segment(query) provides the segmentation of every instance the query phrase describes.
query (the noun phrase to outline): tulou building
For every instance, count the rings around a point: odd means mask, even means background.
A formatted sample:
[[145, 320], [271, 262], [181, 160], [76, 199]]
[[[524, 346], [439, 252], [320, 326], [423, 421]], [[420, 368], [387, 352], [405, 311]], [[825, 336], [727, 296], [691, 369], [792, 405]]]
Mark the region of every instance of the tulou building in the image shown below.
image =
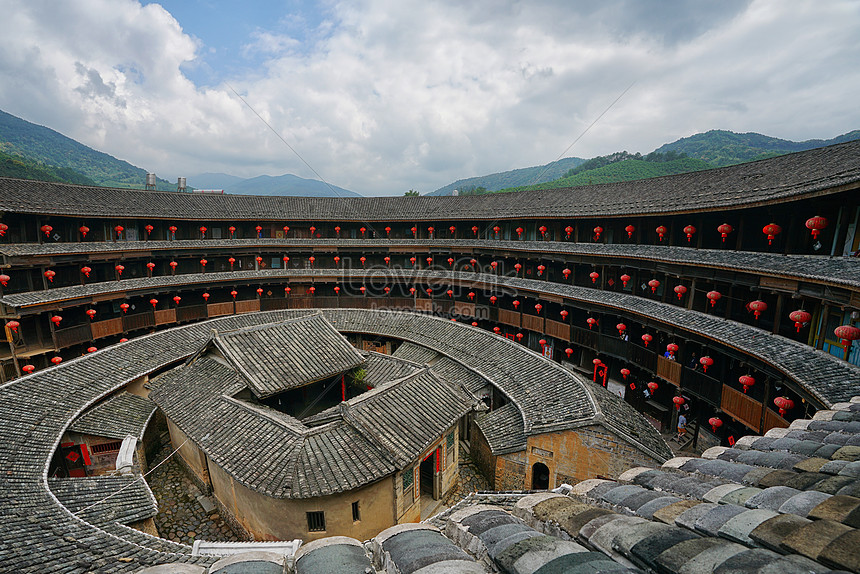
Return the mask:
[[[860, 571], [860, 398], [860, 231], [860, 141], [745, 164], [651, 180], [565, 189], [455, 197], [341, 198], [258, 197], [98, 188], [0, 178], [0, 304], [6, 339], [0, 352], [1, 570], [13, 572], [308, 572], [789, 572]], [[162, 430], [189, 474], [248, 543], [238, 554], [202, 542], [191, 547], [161, 538], [153, 520], [159, 510], [143, 475], [162, 441]], [[439, 515], [432, 510], [456, 489], [462, 448], [489, 479], [494, 492], [473, 493]], [[705, 451], [701, 457], [676, 457], [660, 433], [674, 432], [681, 414], [687, 422], [675, 450]]]

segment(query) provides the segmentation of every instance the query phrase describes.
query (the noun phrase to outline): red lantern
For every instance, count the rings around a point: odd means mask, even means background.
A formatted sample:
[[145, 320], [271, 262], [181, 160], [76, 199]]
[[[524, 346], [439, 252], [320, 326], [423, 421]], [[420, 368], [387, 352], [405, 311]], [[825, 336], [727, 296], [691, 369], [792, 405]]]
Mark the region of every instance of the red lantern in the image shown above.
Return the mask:
[[540, 234], [541, 232], [542, 237], [545, 237], [548, 229], [547, 228], [546, 226], [540, 226], [539, 228]]
[[203, 300], [208, 303], [208, 299], [210, 298], [210, 294], [208, 292], [204, 292], [201, 296], [205, 299]]
[[94, 346], [92, 346], [87, 349], [88, 354], [89, 353], [93, 353], [97, 351], [97, 348]]
[[152, 262], [148, 262], [146, 265], [150, 273], [152, 272], [155, 266], [156, 265]]
[[515, 309], [519, 309], [518, 308], [520, 304], [520, 301], [518, 300], [514, 300], [512, 303]]
[[780, 416], [785, 416], [788, 410], [791, 410], [794, 406], [794, 402], [790, 399], [786, 397], [776, 397], [774, 400], [774, 404], [778, 407]]
[[85, 266], [81, 268], [81, 272], [85, 275], [85, 277], [89, 278], [90, 274], [90, 273], [92, 270], [89, 266]]
[[435, 232], [435, 228], [432, 226], [427, 227], [428, 233], [432, 238], [432, 236]]
[[474, 269], [475, 268], [477, 271], [477, 260], [473, 258], [474, 259], [470, 259], [470, 263]]
[[[9, 227], [8, 225], [4, 223], [0, 223], [0, 237], [6, 236], [5, 235], [7, 231], [8, 231]], [[86, 227], [87, 231], [89, 231], [88, 227], [87, 229]]]
[[619, 333], [619, 336], [623, 336], [624, 332], [625, 332], [627, 327], [625, 323], [619, 323], [615, 326]]
[[364, 286], [360, 286], [359, 289], [360, 293], [361, 291], [362, 295], [364, 295], [366, 291], [366, 287]]
[[679, 347], [677, 344], [671, 343], [666, 346], [667, 351], [670, 355], [670, 357], [674, 357], [675, 353], [678, 351]]
[[570, 276], [572, 272], [569, 268], [564, 268], [566, 269], [563, 269], [562, 273], [565, 279], [568, 279]]
[[494, 226], [493, 229], [494, 233], [497, 235], [499, 234], [501, 230], [500, 226]]
[[522, 268], [522, 265], [518, 263], [517, 262], [514, 266], [516, 273], [518, 274]]
[[52, 284], [54, 276], [56, 275], [55, 271], [49, 269], [44, 272], [44, 275]]
[[4, 274], [0, 274], [0, 285], [5, 286], [7, 286], [9, 281], [11, 280], [11, 276]]
[[474, 292], [469, 292], [468, 295], [467, 295], [470, 300], [474, 300], [474, 299], [476, 295]]
[[524, 232], [524, 228], [520, 227], [518, 227], [514, 230], [517, 232], [519, 238], [521, 239]]
[[758, 300], [748, 303], [748, 308], [754, 312], [755, 320], [758, 320], [759, 316], [763, 312], [767, 309], [767, 305], [765, 302]]
[[674, 291], [677, 295], [679, 300], [681, 300], [683, 296], [687, 291], [687, 287], [683, 285], [678, 285], [674, 287]]
[[601, 235], [604, 231], [602, 227], [598, 226], [597, 226], [593, 229], [594, 235], [594, 239], [595, 241], [599, 240]]
[[118, 225], [114, 227], [115, 232], [116, 230], [117, 238], [120, 238], [124, 230], [123, 226], [119, 225]]
[[230, 294], [232, 297], [232, 298], [236, 299], [237, 295], [238, 295], [237, 291], [233, 290], [230, 293]]
[[569, 312], [565, 310], [561, 310], [560, 312], [561, 318], [562, 316], [563, 321], [566, 321], [569, 314]]
[[383, 290], [385, 294], [388, 294], [390, 291], [390, 287], [386, 286], [385, 286]]
[[754, 386], [756, 381], [753, 376], [747, 375], [743, 375], [739, 377], [738, 381], [743, 387], [743, 391], [746, 395], [749, 387]]
[[48, 237], [53, 229], [53, 227], [49, 225], [44, 225], [40, 228], [43, 233], [44, 233], [46, 237]]
[[478, 327], [478, 323], [474, 321], [470, 324], [474, 327]]
[[171, 236], [175, 238], [175, 235], [178, 229], [176, 226], [171, 226], [168, 228], [171, 234]]
[[359, 258], [362, 265], [363, 266], [364, 266], [366, 262], [366, 258], [363, 256]]
[[314, 226], [310, 226], [309, 231], [310, 229], [310, 235], [313, 237], [316, 232], [316, 229], [318, 229]]
[[290, 259], [289, 256], [284, 256], [283, 259], [283, 261], [285, 265], [285, 268], [289, 263]]
[[523, 333], [517, 333], [515, 336], [518, 342], [521, 342], [524, 336]]
[[126, 338], [121, 338], [119, 341], [119, 343], [124, 343], [128, 341], [128, 339]]
[[713, 307], [715, 306], [717, 301], [722, 297], [721, 293], [717, 291], [711, 291], [706, 294], [707, 299], [711, 300], [710, 301], [711, 306]]
[[595, 271], [594, 271], [590, 273], [589, 276], [595, 285], [599, 277], [599, 273], [598, 273]]
[[762, 230], [765, 235], [766, 233], [768, 240], [768, 244], [771, 245], [774, 238], [781, 232], [781, 228], [778, 224], [771, 223], [765, 226], [764, 226]]
[[152, 231], [154, 230], [154, 226], [153, 226], [150, 224], [149, 224], [144, 227], [144, 228], [147, 234], [147, 235], [151, 235]]
[[154, 308], [157, 306], [158, 302], [158, 300], [154, 298], [151, 298], [149, 302], [152, 306]]
[[541, 313], [543, 306], [539, 303], [535, 305], [535, 309], [538, 315]]
[[389, 256], [385, 256], [387, 257], [384, 257], [384, 262], [385, 260], [386, 265], [390, 265], [391, 258]]
[[641, 336], [642, 341], [647, 349], [649, 343], [653, 340], [653, 336], [649, 334], [646, 333]]
[[285, 296], [289, 296], [291, 292], [291, 287], [287, 286], [285, 288]]
[[450, 256], [447, 261], [449, 264], [449, 266], [453, 267], [454, 261], [455, 261], [454, 258], [450, 258]]
[[449, 232], [452, 234], [450, 235], [454, 235], [456, 230], [456, 227], [452, 225], [452, 226], [449, 227]]
[[414, 296], [416, 292], [416, 288], [412, 287], [410, 287], [409, 291], [411, 295], [413, 295]]
[[235, 260], [236, 262], [235, 258], [231, 257], [229, 258], [228, 259], [228, 263], [230, 264], [231, 270], [231, 272], [234, 268]]
[[719, 418], [717, 417], [713, 417], [709, 419], [708, 418], [708, 422], [711, 426], [713, 432], [716, 433], [718, 429], [719, 428], [723, 425], [723, 421]]
[[[284, 226], [283, 229], [285, 236], [289, 233], [290, 227], [288, 226]], [[262, 227], [258, 226], [257, 228], [258, 234], [262, 229]]]
[[418, 230], [416, 226], [411, 227], [411, 229], [413, 236], [413, 238], [417, 237], [417, 230]]
[[96, 314], [96, 310], [94, 309], [88, 309], [86, 312], [86, 313], [90, 319], [91, 320], [93, 320]]
[[494, 261], [490, 263], [492, 269], [495, 270], [496, 270], [498, 266], [498, 262], [496, 261]]
[[568, 358], [569, 359], [570, 359], [575, 350], [571, 349], [573, 348], [567, 347], [564, 351]]
[[568, 227], [565, 227], [566, 238], [569, 239], [574, 230], [575, 229], [571, 226], [566, 226]]
[[494, 333], [499, 334], [501, 332], [501, 328], [497, 326], [493, 328]]
[[201, 267], [202, 266], [205, 270], [206, 265], [208, 262], [208, 260], [204, 258], [200, 260]]
[[725, 223], [718, 226], [717, 230], [721, 235], [723, 244], [724, 243], [728, 235], [733, 232], [733, 228], [729, 223]]
[[453, 298], [453, 290], [448, 289], [447, 294], [450, 297], [448, 298]]
[[588, 325], [590, 330], [595, 326], [598, 324], [598, 320], [596, 318], [590, 317], [585, 321]]
[[636, 228], [632, 225], [627, 225], [625, 228], [625, 230], [628, 234], [628, 238], [632, 238], [632, 234], [634, 233], [635, 229]]
[[814, 240], [817, 238], [821, 230], [825, 229], [828, 225], [828, 221], [826, 218], [819, 216], [815, 216], [807, 220], [805, 224], [807, 228], [811, 230], [811, 234]]
[[713, 359], [708, 356], [704, 356], [699, 359], [700, 364], [702, 364], [704, 372], [706, 373], [708, 368], [709, 367], [713, 365], [714, 363]]
[[433, 262], [433, 260], [432, 255], [431, 257], [427, 257], [426, 259], [428, 266], [432, 266]]
[[63, 360], [62, 357], [58, 356], [56, 356], [52, 358], [51, 361], [54, 365], [59, 365], [62, 361]]
[[173, 300], [176, 305], [177, 305], [180, 303], [181, 299], [181, 297], [177, 295], [173, 297]]
[[31, 364], [27, 364], [22, 367], [22, 371], [29, 375], [30, 374], [35, 370], [35, 366]]
[[315, 287], [314, 286], [310, 286], [312, 287], [309, 287], [308, 292], [309, 293], [312, 295], [314, 295], [315, 291]]
[[201, 226], [199, 229], [199, 230], [201, 233], [202, 238], [206, 239], [205, 238], [205, 236], [207, 229], [205, 226]]
[[255, 259], [258, 265], [259, 264], [262, 262], [263, 258], [260, 256], [256, 256]]
[[334, 290], [337, 296], [338, 294], [339, 296], [340, 288], [340, 287], [335, 285]]
[[622, 274], [620, 277], [624, 287], [626, 287], [631, 278], [632, 277], [627, 274]]
[[540, 347], [545, 347], [547, 343], [548, 342], [544, 339], [540, 339], [539, 342], [539, 344], [542, 346]]
[[809, 323], [811, 319], [811, 314], [803, 310], [797, 310], [790, 313], [789, 316], [790, 319], [795, 322], [795, 326], [798, 334], [803, 325]]
[[477, 226], [473, 226], [472, 228], [473, 234], [477, 236], [479, 229], [479, 227]]
[[227, 228], [230, 234], [231, 238], [234, 236], [236, 229], [236, 227], [235, 226], [231, 226]]
[[493, 296], [490, 296], [489, 301], [492, 303], [490, 304], [495, 304], [497, 300], [497, 298], [494, 294]]
[[[90, 230], [87, 226], [83, 225], [79, 228], [79, 230], [83, 238], [85, 238], [87, 234]], [[4, 229], [4, 233], [5, 235], [5, 231]]]
[[364, 238], [366, 232], [366, 228], [361, 226], [360, 231], [362, 238]]
[[538, 276], [542, 275], [546, 268], [543, 264], [537, 266]]
[[843, 325], [835, 329], [834, 333], [838, 338], [842, 339], [843, 346], [846, 353], [848, 352], [849, 348], [854, 340], [860, 339], [860, 329], [851, 325]]
[[258, 224], [255, 228], [256, 232], [258, 233], [258, 237], [261, 237], [261, 233], [263, 228], [259, 225]]
[[339, 263], [341, 259], [340, 257], [336, 255], [333, 259], [337, 267], [338, 265], [339, 267]]
[[256, 290], [256, 292], [259, 298], [263, 293], [263, 289], [259, 287]]
[[131, 306], [127, 303], [123, 303], [119, 305], [123, 313], [127, 313], [127, 312], [130, 307]]
[[657, 289], [660, 285], [660, 283], [657, 279], [653, 279], [648, 282], [648, 286], [652, 289], [652, 293], [655, 293]]
[[676, 410], [680, 411], [680, 407], [685, 403], [685, 399], [683, 397], [679, 396], [675, 396], [672, 400], [675, 405], [676, 409]]
[[340, 226], [335, 226], [334, 229], [338, 237], [340, 236], [341, 228]]
[[688, 243], [691, 242], [692, 237], [695, 232], [696, 232], [696, 228], [692, 225], [688, 225], [683, 228], [683, 232], [687, 235]]
[[21, 324], [17, 321], [14, 320], [7, 322], [6, 325], [13, 333], [17, 333], [17, 330], [20, 325]]
[[414, 257], [410, 257], [410, 261], [413, 266], [415, 266], [417, 260], [416, 257], [412, 256]]
[[630, 370], [626, 368], [622, 368], [620, 371], [620, 373], [625, 381], [627, 378], [631, 373], [631, 371]]
[[175, 270], [178, 265], [179, 264], [175, 261], [171, 261], [169, 264], [169, 265], [175, 273]]
[[658, 383], [652, 381], [646, 384], [650, 392], [653, 394], [659, 387]]
[[123, 265], [119, 264], [115, 266], [115, 270], [116, 269], [118, 275], [121, 277], [122, 273], [124, 270], [125, 269]]
[[391, 229], [392, 228], [388, 226], [384, 228], [387, 236], [390, 236]]

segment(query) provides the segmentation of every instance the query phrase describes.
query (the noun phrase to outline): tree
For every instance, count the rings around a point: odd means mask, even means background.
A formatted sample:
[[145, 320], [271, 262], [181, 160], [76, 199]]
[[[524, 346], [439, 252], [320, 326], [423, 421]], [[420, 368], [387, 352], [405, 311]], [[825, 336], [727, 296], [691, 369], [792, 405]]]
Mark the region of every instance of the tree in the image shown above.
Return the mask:
[[415, 190], [411, 189], [404, 193], [404, 196], [419, 196], [419, 192]]

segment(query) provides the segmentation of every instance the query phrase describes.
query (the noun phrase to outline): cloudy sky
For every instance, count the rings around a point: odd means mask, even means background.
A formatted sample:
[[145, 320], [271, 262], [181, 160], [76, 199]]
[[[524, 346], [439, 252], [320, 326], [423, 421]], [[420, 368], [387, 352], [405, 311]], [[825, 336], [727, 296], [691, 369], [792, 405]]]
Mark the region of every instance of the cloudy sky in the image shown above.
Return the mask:
[[[426, 193], [461, 178], [550, 162], [561, 156], [591, 157], [621, 150], [648, 152], [666, 142], [711, 129], [758, 132], [791, 140], [829, 138], [860, 127], [860, 3], [856, 0], [722, 0], [718, 1], [620, 0], [432, 0], [272, 1], [166, 0], [160, 3], [131, 0], [0, 0], [5, 23], [0, 40], [0, 109], [42, 125], [169, 179], [206, 172], [223, 172], [244, 177], [290, 173], [313, 179], [315, 175], [255, 114], [259, 114], [325, 181], [367, 195], [400, 194], [411, 188]], [[567, 153], [563, 152], [606, 110], [605, 114]]]

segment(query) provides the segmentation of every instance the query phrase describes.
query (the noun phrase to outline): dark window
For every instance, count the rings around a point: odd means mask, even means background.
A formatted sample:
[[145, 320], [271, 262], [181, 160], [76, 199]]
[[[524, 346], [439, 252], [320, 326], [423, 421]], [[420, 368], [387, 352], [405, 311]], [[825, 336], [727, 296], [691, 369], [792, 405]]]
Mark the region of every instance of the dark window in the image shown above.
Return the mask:
[[320, 531], [326, 531], [325, 520], [325, 516], [324, 511], [315, 511], [313, 512], [307, 512], [308, 532]]
[[360, 514], [359, 501], [356, 501], [352, 503], [352, 517], [354, 522], [356, 522], [360, 520]]
[[98, 454], [109, 452], [119, 451], [123, 442], [118, 442], [106, 443], [95, 445], [90, 446], [91, 453]]

